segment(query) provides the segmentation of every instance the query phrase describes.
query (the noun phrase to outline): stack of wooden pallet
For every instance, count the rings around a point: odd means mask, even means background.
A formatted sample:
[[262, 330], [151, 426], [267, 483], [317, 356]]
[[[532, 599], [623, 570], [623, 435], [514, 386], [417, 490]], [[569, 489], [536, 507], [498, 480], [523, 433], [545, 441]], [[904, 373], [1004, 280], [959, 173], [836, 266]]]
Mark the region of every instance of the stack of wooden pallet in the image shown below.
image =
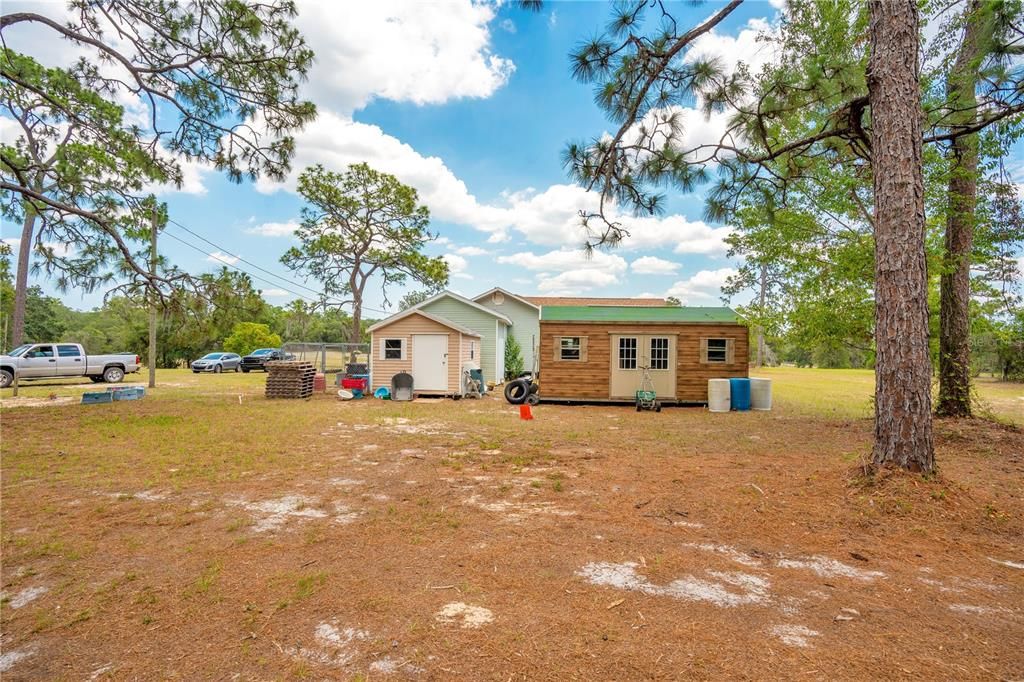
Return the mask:
[[264, 364], [268, 373], [265, 392], [266, 398], [309, 398], [313, 392], [316, 370], [313, 364], [307, 361], [271, 361]]

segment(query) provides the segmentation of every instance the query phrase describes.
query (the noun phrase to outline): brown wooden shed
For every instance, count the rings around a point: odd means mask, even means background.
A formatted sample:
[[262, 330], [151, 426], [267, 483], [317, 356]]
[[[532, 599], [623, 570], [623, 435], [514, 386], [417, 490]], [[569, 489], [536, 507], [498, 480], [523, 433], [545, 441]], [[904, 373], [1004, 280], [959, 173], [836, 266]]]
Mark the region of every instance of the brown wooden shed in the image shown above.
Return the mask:
[[748, 330], [732, 309], [721, 307], [542, 306], [540, 325], [540, 396], [542, 400], [632, 402], [643, 378], [643, 367], [648, 367], [661, 402], [704, 404], [708, 401], [707, 386], [709, 378], [748, 377]]

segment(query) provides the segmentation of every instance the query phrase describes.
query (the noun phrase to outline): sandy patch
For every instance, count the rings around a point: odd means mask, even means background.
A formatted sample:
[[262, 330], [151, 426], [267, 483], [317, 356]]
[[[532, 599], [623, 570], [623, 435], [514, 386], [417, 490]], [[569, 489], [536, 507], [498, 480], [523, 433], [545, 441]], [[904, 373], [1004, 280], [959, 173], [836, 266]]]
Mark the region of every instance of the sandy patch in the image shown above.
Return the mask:
[[327, 516], [326, 512], [313, 506], [317, 502], [315, 499], [299, 495], [289, 495], [277, 499], [267, 500], [260, 502], [251, 502], [243, 500], [229, 500], [229, 504], [242, 507], [251, 513], [256, 519], [252, 530], [258, 533], [277, 531], [291, 519], [302, 519], [323, 518]]
[[772, 600], [769, 591], [770, 583], [762, 577], [736, 572], [707, 571], [708, 575], [718, 580], [709, 580], [689, 575], [664, 585], [656, 585], [636, 572], [638, 564], [634, 562], [615, 563], [597, 562], [585, 566], [576, 573], [593, 584], [613, 587], [630, 591], [635, 591], [654, 596], [665, 596], [688, 601], [701, 601], [724, 607], [767, 604]]
[[949, 610], [959, 613], [973, 615], [985, 615], [1008, 614], [1013, 612], [1005, 607], [991, 607], [967, 604], [955, 603], [948, 606]]
[[737, 563], [750, 567], [758, 567], [762, 566], [762, 562], [755, 558], [730, 546], [707, 543], [684, 543], [683, 546], [692, 548], [721, 555]]
[[776, 565], [781, 568], [809, 570], [824, 578], [832, 578], [843, 577], [867, 582], [885, 576], [884, 572], [856, 568], [825, 556], [814, 556], [804, 559], [781, 559], [777, 561]]
[[314, 639], [315, 645], [311, 647], [292, 647], [287, 650], [290, 655], [324, 665], [339, 667], [347, 667], [359, 654], [356, 644], [361, 641], [370, 640], [370, 635], [365, 631], [351, 627], [340, 628], [334, 623], [322, 622], [314, 629]]
[[493, 621], [494, 617], [492, 612], [488, 609], [459, 602], [454, 602], [445, 605], [435, 616], [436, 620], [443, 623], [460, 623], [460, 627], [464, 629], [475, 629]]
[[0, 673], [8, 672], [12, 667], [20, 661], [33, 655], [35, 652], [30, 649], [24, 649], [22, 650], [16, 650], [6, 651], [0, 654]]
[[474, 494], [464, 500], [463, 504], [476, 507], [482, 510], [502, 515], [505, 520], [516, 523], [521, 522], [531, 517], [540, 515], [563, 516], [561, 517], [572, 516], [577, 512], [559, 508], [554, 503], [546, 502], [518, 502], [503, 500], [489, 502], [484, 500], [477, 494]]
[[16, 397], [7, 397], [0, 400], [0, 407], [5, 408], [29, 408], [61, 406], [78, 403], [81, 399], [76, 397], [68, 396], [58, 396], [42, 398], [22, 396]]
[[805, 648], [810, 647], [810, 638], [820, 636], [820, 633], [801, 625], [783, 624], [773, 626], [769, 631], [770, 634], [781, 640], [784, 645], [796, 647]]
[[1017, 569], [1024, 570], [1024, 562], [1017, 562], [1013, 561], [996, 559], [988, 556], [989, 561], [1008, 567]]
[[43, 595], [49, 591], [47, 587], [40, 586], [38, 587], [31, 587], [23, 590], [11, 598], [9, 604], [10, 608], [15, 609], [21, 608]]

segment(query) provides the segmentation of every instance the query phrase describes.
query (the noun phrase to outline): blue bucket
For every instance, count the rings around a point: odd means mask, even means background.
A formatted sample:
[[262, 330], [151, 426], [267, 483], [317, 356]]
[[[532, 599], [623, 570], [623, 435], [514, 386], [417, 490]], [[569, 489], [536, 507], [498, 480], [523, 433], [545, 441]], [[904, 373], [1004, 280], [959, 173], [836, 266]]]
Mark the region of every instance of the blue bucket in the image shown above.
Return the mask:
[[390, 389], [385, 386], [380, 386], [373, 394], [376, 399], [386, 400], [390, 400]]
[[751, 409], [751, 387], [749, 378], [730, 378], [730, 400], [732, 409], [738, 411], [747, 411]]

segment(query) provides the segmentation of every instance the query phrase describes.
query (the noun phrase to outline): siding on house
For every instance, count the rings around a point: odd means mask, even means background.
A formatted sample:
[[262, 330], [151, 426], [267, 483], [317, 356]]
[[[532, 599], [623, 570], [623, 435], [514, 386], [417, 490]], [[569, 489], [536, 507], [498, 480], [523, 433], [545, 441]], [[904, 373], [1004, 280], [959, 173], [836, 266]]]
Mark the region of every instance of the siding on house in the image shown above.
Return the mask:
[[[748, 329], [744, 325], [708, 323], [670, 323], [551, 322], [541, 321], [540, 326], [540, 358], [542, 386], [541, 399], [590, 400], [608, 400], [610, 395], [611, 359], [611, 338], [612, 334], [674, 335], [677, 341], [676, 398], [679, 402], [706, 403], [708, 378], [748, 377]], [[723, 338], [731, 340], [731, 363], [702, 363], [702, 339]], [[586, 338], [584, 359], [580, 361], [555, 361], [556, 341], [564, 336]]]
[[[505, 325], [505, 323], [484, 311], [466, 304], [450, 296], [443, 296], [424, 305], [420, 309], [429, 314], [446, 319], [460, 326], [474, 331], [480, 334], [478, 357], [475, 361], [482, 370], [485, 381], [502, 381], [504, 372], [502, 356], [500, 366], [496, 358], [497, 334], [498, 325]], [[497, 376], [499, 369], [501, 376]]]
[[[414, 347], [413, 342], [413, 334], [443, 334], [448, 336], [448, 389], [444, 392], [450, 394], [461, 393], [461, 377], [462, 365], [461, 358], [468, 358], [470, 341], [476, 342], [479, 348], [480, 338], [469, 336], [421, 315], [415, 313], [374, 330], [371, 336], [371, 387], [375, 389], [381, 386], [390, 387], [391, 379], [396, 373], [403, 372], [412, 373]], [[404, 357], [400, 360], [385, 360], [383, 356], [383, 339], [403, 338], [404, 348]], [[437, 393], [433, 391], [420, 391], [416, 389], [414, 376], [414, 392]]]
[[503, 295], [501, 304], [495, 303], [493, 294], [489, 294], [476, 298], [475, 302], [504, 315], [512, 321], [512, 325], [508, 332], [520, 344], [525, 369], [529, 371], [535, 369], [534, 365], [536, 345], [539, 341], [540, 337], [539, 319], [540, 311], [508, 295]]

